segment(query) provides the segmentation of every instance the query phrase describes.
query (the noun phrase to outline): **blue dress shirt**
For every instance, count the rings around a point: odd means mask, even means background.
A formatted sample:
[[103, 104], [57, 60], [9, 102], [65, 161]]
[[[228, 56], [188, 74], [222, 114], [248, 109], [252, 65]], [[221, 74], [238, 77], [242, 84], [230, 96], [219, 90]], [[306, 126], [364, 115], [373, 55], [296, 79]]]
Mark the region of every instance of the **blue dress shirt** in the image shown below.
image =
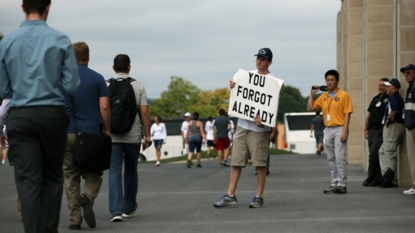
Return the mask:
[[19, 28], [3, 38], [0, 43], [0, 98], [11, 98], [10, 107], [41, 106], [65, 106], [65, 94], [73, 94], [77, 89], [80, 83], [78, 75], [77, 64], [72, 46], [68, 37], [57, 31], [47, 26], [45, 20], [27, 20], [22, 22]]

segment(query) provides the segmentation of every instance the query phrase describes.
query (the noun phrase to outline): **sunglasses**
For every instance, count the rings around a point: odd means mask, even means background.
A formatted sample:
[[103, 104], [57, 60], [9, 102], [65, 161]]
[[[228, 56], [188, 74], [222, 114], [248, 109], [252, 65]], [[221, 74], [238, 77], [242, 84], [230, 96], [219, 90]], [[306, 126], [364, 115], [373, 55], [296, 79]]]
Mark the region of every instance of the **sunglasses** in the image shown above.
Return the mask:
[[412, 73], [412, 71], [406, 71], [402, 73], [405, 75], [407, 75]]

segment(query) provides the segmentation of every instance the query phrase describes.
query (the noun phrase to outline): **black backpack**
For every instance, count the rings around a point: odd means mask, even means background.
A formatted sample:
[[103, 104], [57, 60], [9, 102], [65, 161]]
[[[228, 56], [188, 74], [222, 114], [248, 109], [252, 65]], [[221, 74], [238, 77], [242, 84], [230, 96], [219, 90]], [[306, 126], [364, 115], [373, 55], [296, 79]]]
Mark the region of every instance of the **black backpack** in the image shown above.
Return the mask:
[[134, 122], [136, 116], [138, 112], [138, 107], [136, 101], [134, 90], [131, 84], [135, 79], [129, 77], [124, 79], [120, 78], [116, 79], [112, 78], [108, 80], [109, 84], [108, 88], [109, 92], [109, 99], [111, 110], [111, 133], [120, 134], [128, 132], [131, 128]]

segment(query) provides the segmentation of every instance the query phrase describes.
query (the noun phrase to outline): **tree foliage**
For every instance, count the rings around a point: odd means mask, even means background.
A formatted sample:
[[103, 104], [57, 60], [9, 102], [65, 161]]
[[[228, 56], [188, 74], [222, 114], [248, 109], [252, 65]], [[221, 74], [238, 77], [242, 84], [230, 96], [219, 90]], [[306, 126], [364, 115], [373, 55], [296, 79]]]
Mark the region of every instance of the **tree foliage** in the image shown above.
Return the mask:
[[213, 90], [201, 90], [190, 82], [180, 77], [172, 76], [167, 90], [162, 92], [160, 98], [156, 99], [154, 105], [150, 105], [150, 112], [151, 116], [158, 115], [165, 117], [181, 117], [185, 112], [189, 112], [193, 113], [195, 111], [199, 112], [201, 117], [216, 116], [219, 108], [227, 109], [227, 103], [230, 93], [227, 88], [221, 88]]
[[283, 117], [285, 113], [290, 112], [305, 112], [306, 110], [307, 103], [307, 99], [301, 95], [301, 93], [298, 88], [293, 87], [288, 85], [283, 85], [280, 92], [279, 104], [277, 120], [281, 122], [283, 122], [284, 117]]

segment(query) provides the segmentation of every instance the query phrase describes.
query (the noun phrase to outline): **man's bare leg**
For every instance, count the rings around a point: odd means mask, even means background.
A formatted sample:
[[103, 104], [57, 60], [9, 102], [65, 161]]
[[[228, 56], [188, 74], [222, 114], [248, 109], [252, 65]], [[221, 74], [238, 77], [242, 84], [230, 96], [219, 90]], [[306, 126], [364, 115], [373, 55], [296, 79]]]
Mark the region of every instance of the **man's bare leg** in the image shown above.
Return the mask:
[[265, 185], [267, 169], [266, 167], [257, 167], [257, 191], [256, 196], [257, 196], [262, 198], [263, 196], [264, 189]]
[[234, 195], [236, 190], [237, 185], [239, 180], [242, 168], [243, 167], [237, 166], [232, 166], [231, 168], [230, 181], [228, 190], [227, 194], [230, 196]]

